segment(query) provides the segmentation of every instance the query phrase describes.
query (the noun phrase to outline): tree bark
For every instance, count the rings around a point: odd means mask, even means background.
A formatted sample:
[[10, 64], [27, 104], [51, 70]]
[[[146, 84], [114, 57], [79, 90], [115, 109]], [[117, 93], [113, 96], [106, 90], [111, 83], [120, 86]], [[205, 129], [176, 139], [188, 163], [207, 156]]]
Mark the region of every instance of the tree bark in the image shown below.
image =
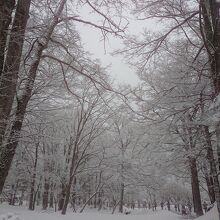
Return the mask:
[[210, 171], [213, 181], [213, 187], [215, 195], [215, 199], [217, 204], [218, 210], [220, 213], [220, 187], [218, 177], [218, 172], [215, 160], [214, 153], [212, 147], [211, 140], [211, 136], [210, 134], [207, 126], [205, 126], [205, 132], [207, 143], [207, 158], [210, 164]]
[[195, 158], [191, 158], [189, 159], [191, 174], [191, 179], [192, 191], [194, 207], [195, 212], [197, 216], [199, 216], [203, 215], [203, 211], [202, 207], [200, 191], [199, 186], [198, 172], [197, 169], [196, 160]]
[[38, 150], [39, 144], [38, 142], [35, 146], [35, 155], [34, 168], [32, 177], [31, 188], [29, 202], [29, 210], [34, 210], [35, 208], [35, 198], [34, 200], [35, 194], [35, 189], [36, 175], [36, 171], [38, 159]]
[[[10, 135], [9, 136], [7, 145], [1, 150], [0, 155], [0, 193], [1, 193], [7, 176], [17, 147], [22, 126], [28, 103], [31, 97], [38, 68], [44, 49], [46, 48], [50, 40], [52, 34], [58, 22], [58, 20], [63, 10], [67, 0], [61, 0], [58, 8], [56, 13], [55, 13], [47, 32], [44, 37], [44, 42], [38, 42], [35, 55], [33, 61], [30, 66], [30, 69], [28, 73], [28, 79], [24, 89], [24, 92], [22, 96], [18, 101], [15, 115], [15, 119], [12, 126]], [[26, 1], [28, 0], [21, 0]], [[1, 117], [0, 120], [1, 122]]]
[[64, 203], [65, 199], [65, 194], [66, 196], [65, 192], [66, 192], [64, 184], [62, 184], [61, 187], [61, 192], [59, 196], [58, 209], [58, 211], [62, 210], [63, 208]]
[[[213, 99], [215, 99], [220, 93], [220, 23], [219, 14], [220, 6], [220, 2], [215, 1], [213, 0], [209, 1], [201, 0], [200, 2], [201, 10], [201, 14], [203, 18], [203, 25], [201, 31], [203, 37], [204, 35], [204, 44], [206, 47], [208, 54], [211, 68], [210, 77], [213, 83]], [[217, 201], [218, 216], [219, 220], [220, 220], [220, 198], [219, 187], [217, 190], [217, 182], [216, 177], [214, 174], [213, 178], [215, 193], [216, 203]], [[220, 153], [220, 123], [217, 123], [216, 127], [217, 147], [217, 152]]]
[[123, 209], [124, 199], [124, 183], [121, 183], [120, 197], [119, 210], [120, 213], [123, 213]]
[[[0, 88], [0, 147], [2, 144], [3, 140], [8, 121], [14, 99], [16, 92], [16, 88], [19, 70], [20, 64], [20, 60], [22, 55], [22, 51], [24, 40], [25, 31], [27, 23], [29, 16], [29, 12], [31, 0], [18, 0], [16, 11], [10, 34], [10, 37], [8, 45], [8, 50], [6, 58], [5, 58], [3, 71], [1, 75]], [[0, 193], [2, 186], [0, 183]], [[12, 4], [13, 6], [13, 1]]]
[[54, 186], [53, 182], [50, 186], [50, 197], [49, 204], [49, 208], [53, 208], [54, 206]]
[[9, 30], [9, 26], [11, 22], [12, 18], [12, 12], [15, 6], [15, 0], [9, 0], [5, 1], [1, 1], [0, 4], [0, 79], [2, 74], [3, 68], [5, 55], [7, 38]]
[[72, 157], [70, 171], [69, 176], [69, 180], [66, 188], [65, 195], [65, 199], [61, 214], [64, 215], [66, 214], [67, 209], [70, 197], [70, 193], [72, 184], [74, 179], [74, 175], [75, 161], [76, 146], [74, 146], [73, 156]]
[[42, 204], [42, 209], [45, 210], [48, 208], [49, 198], [49, 192], [50, 184], [48, 179], [46, 177], [45, 179], [44, 186], [44, 190]]

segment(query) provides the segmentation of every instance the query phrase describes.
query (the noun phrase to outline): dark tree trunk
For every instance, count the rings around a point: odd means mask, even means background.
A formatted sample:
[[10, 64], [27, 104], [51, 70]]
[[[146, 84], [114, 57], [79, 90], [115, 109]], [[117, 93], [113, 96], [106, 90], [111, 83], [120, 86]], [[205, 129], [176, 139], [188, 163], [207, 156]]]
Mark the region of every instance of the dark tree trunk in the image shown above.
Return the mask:
[[64, 184], [62, 184], [61, 188], [61, 192], [59, 196], [58, 207], [58, 211], [62, 210], [63, 208], [65, 197], [65, 192], [66, 192]]
[[215, 193], [214, 189], [213, 178], [208, 176], [205, 177], [206, 181], [207, 187], [210, 200], [210, 201], [212, 205], [215, 201]]
[[50, 188], [50, 195], [49, 208], [53, 208], [54, 206], [54, 189], [55, 187], [53, 183], [51, 183]]
[[199, 184], [198, 173], [197, 169], [196, 160], [195, 158], [190, 158], [189, 164], [190, 162], [191, 177], [192, 193], [193, 197], [194, 209], [197, 216], [199, 216], [203, 215], [203, 211], [202, 207], [200, 191]]
[[38, 151], [39, 143], [37, 143], [35, 147], [35, 155], [34, 168], [32, 177], [31, 188], [29, 202], [29, 210], [34, 210], [35, 208], [35, 198], [34, 200], [35, 194], [35, 189], [36, 175], [36, 171], [38, 159]]
[[54, 206], [54, 193], [52, 192], [50, 192], [50, 197], [49, 208], [53, 208]]
[[66, 214], [67, 209], [70, 197], [71, 188], [74, 178], [75, 178], [74, 173], [75, 165], [76, 161], [75, 161], [77, 157], [76, 153], [77, 147], [77, 142], [75, 142], [72, 156], [70, 169], [69, 174], [69, 179], [68, 183], [66, 187], [65, 194], [65, 199], [61, 214], [64, 215]]
[[[22, 126], [28, 103], [31, 97], [38, 68], [43, 51], [47, 46], [51, 36], [58, 22], [59, 17], [62, 12], [67, 0], [60, 0], [60, 4], [54, 17], [51, 23], [51, 25], [48, 29], [46, 34], [45, 35], [45, 44], [40, 43], [38, 42], [35, 54], [34, 60], [30, 66], [30, 69], [28, 73], [28, 77], [27, 82], [25, 86], [23, 95], [22, 96], [18, 101], [15, 116], [15, 120], [13, 123], [9, 137], [7, 145], [1, 150], [0, 159], [0, 194], [2, 190], [12, 162], [19, 140], [20, 133]], [[30, 0], [21, 0], [22, 2]], [[0, 114], [0, 122], [1, 120], [1, 112]], [[2, 103], [0, 99], [0, 104]], [[1, 139], [1, 135], [0, 133], [0, 137]], [[1, 146], [1, 142], [0, 140], [0, 144]], [[12, 49], [15, 50], [15, 48]]]
[[35, 194], [36, 196], [35, 195], [36, 205], [39, 206], [40, 205], [41, 197], [41, 191], [37, 190], [39, 191]]
[[25, 112], [26, 107], [25, 105], [25, 109], [23, 105], [26, 104], [21, 102], [18, 104], [15, 118], [16, 118], [12, 126], [11, 132], [10, 134], [10, 138], [7, 145], [0, 151], [0, 193], [1, 193], [10, 168], [18, 143], [19, 139], [19, 134], [21, 130]]
[[15, 0], [5, 0], [7, 1], [2, 0], [1, 2], [0, 0], [0, 79], [3, 70], [4, 60], [6, 48], [6, 44], [9, 28], [12, 18], [12, 12], [15, 6]]
[[72, 171], [71, 173], [67, 187], [66, 186], [65, 198], [62, 210], [61, 214], [62, 213], [64, 216], [66, 213], [67, 209], [70, 197], [70, 195], [71, 187], [73, 182], [74, 176]]
[[76, 187], [75, 189], [76, 183], [76, 176], [74, 179], [73, 191], [72, 196], [72, 206], [74, 211], [76, 211]]
[[22, 188], [21, 195], [19, 202], [19, 206], [22, 206], [23, 205], [24, 195], [24, 190]]
[[[213, 94], [213, 99], [217, 97], [220, 93], [220, 23], [219, 14], [220, 6], [220, 2], [212, 0], [210, 1], [201, 0], [200, 2], [202, 18], [204, 20], [200, 22], [203, 24], [203, 25], [201, 29], [202, 36], [204, 36], [204, 44], [206, 47], [208, 54], [210, 62], [211, 70], [210, 74], [210, 78], [212, 81], [214, 89]], [[215, 175], [214, 174], [213, 178], [215, 194], [216, 204], [217, 202], [218, 216], [219, 220], [220, 220], [220, 200], [219, 185], [217, 190], [217, 176]], [[216, 126], [217, 148], [217, 152], [219, 155], [220, 151], [220, 121]]]
[[[29, 17], [29, 12], [31, 0], [18, 0], [16, 11], [10, 34], [10, 37], [8, 45], [8, 51], [4, 62], [4, 66], [3, 71], [1, 75], [0, 88], [0, 144], [1, 147], [2, 143], [7, 125], [7, 124], [12, 107], [13, 101], [16, 93], [16, 89], [18, 76], [23, 45], [25, 32], [27, 21]], [[2, 189], [2, 183], [0, 183], [0, 193]], [[13, 6], [13, 1], [12, 4]]]
[[49, 180], [45, 178], [44, 187], [43, 197], [42, 200], [43, 198], [42, 203], [42, 209], [45, 210], [48, 208], [49, 196], [49, 191], [50, 185]]
[[16, 200], [16, 196], [18, 187], [18, 183], [19, 183], [17, 180], [15, 187], [13, 195], [12, 204], [13, 205], [15, 205]]
[[[94, 208], [97, 208], [97, 194], [95, 194], [94, 201]], [[95, 185], [99, 184], [98, 183], [98, 174], [96, 174], [95, 179]]]
[[13, 198], [15, 187], [14, 183], [11, 187], [11, 190], [9, 200], [9, 205], [13, 205]]
[[219, 210], [220, 208], [220, 187], [218, 177], [218, 172], [216, 164], [212, 147], [211, 140], [211, 136], [210, 134], [207, 126], [205, 126], [205, 133], [207, 144], [207, 158], [210, 164], [210, 171], [211, 177], [213, 181], [213, 188], [215, 195], [215, 201], [217, 202], [217, 206]]
[[120, 196], [119, 211], [121, 213], [123, 213], [123, 209], [124, 199], [124, 183], [121, 183]]

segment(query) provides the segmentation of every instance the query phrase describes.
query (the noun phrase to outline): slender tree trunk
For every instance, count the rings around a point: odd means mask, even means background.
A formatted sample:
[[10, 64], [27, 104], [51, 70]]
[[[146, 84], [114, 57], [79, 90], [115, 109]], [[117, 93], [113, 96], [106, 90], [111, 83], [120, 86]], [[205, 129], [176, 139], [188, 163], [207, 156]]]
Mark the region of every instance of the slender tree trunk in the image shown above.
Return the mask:
[[49, 198], [49, 190], [50, 186], [49, 179], [45, 178], [44, 186], [44, 190], [42, 204], [42, 209], [45, 210], [48, 208]]
[[76, 211], [76, 187], [75, 189], [76, 183], [76, 176], [74, 179], [73, 191], [72, 196], [72, 206], [74, 211]]
[[50, 187], [50, 195], [49, 208], [53, 208], [54, 206], [54, 184], [52, 183]]
[[15, 185], [15, 187], [12, 200], [12, 205], [15, 205], [16, 199], [16, 197], [18, 186], [19, 181], [17, 181]]
[[40, 204], [41, 196], [41, 192], [39, 189], [35, 194], [36, 205], [39, 206]]
[[[94, 201], [94, 208], [97, 208], [97, 194], [95, 194]], [[95, 185], [99, 184], [98, 183], [98, 175], [96, 173], [95, 180]]]
[[11, 187], [11, 189], [9, 201], [9, 205], [13, 205], [13, 198], [15, 187], [14, 183]]
[[198, 172], [197, 170], [196, 159], [194, 158], [190, 158], [189, 163], [190, 163], [191, 177], [192, 192], [193, 198], [195, 214], [196, 212], [197, 216], [199, 216], [203, 215], [203, 211], [202, 207], [200, 191], [199, 186]]
[[91, 195], [90, 196], [88, 199], [84, 204], [80, 211], [81, 214], [84, 210], [87, 204], [89, 204], [89, 200], [90, 202], [91, 200], [97, 193], [97, 191], [96, 191]]
[[214, 189], [213, 178], [209, 176], [207, 176], [205, 177], [208, 190], [208, 192], [211, 204], [213, 204], [215, 201], [215, 193]]
[[61, 192], [59, 196], [58, 207], [58, 211], [62, 210], [63, 208], [64, 203], [65, 199], [66, 192], [64, 184], [62, 184], [61, 187]]
[[49, 208], [53, 208], [54, 206], [54, 193], [52, 192], [50, 192], [50, 197]]
[[31, 188], [29, 202], [29, 210], [34, 210], [35, 208], [34, 200], [35, 194], [35, 189], [36, 175], [36, 171], [38, 159], [38, 151], [39, 143], [37, 143], [35, 147], [35, 155], [34, 168], [32, 177]]
[[119, 211], [121, 213], [123, 213], [123, 209], [124, 199], [124, 183], [121, 183], [120, 196]]
[[65, 194], [66, 194], [64, 203], [63, 208], [61, 214], [64, 215], [66, 214], [67, 209], [70, 197], [70, 193], [72, 184], [74, 177], [74, 175], [71, 175], [69, 179], [68, 185], [67, 185]]
[[74, 179], [74, 170], [75, 166], [76, 150], [77, 148], [76, 143], [73, 150], [73, 154], [72, 156], [70, 169], [69, 174], [69, 180], [66, 188], [65, 195], [65, 199], [61, 214], [64, 215], [66, 214], [67, 209], [70, 197], [70, 193], [72, 184]]

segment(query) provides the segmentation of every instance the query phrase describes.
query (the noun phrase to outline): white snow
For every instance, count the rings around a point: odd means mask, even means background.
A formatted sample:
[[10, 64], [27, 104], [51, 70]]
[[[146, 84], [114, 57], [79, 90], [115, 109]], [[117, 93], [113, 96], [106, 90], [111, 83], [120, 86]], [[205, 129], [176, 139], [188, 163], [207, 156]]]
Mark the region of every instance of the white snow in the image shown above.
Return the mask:
[[[30, 211], [25, 207], [19, 207], [17, 206], [11, 207], [7, 205], [2, 205], [1, 203], [0, 208], [0, 220], [62, 220], [118, 220], [181, 220], [188, 219], [169, 211], [165, 210], [159, 210], [155, 212], [151, 211], [139, 211], [135, 210], [129, 215], [114, 213], [113, 215], [109, 213], [97, 212], [93, 210], [87, 210], [83, 213], [74, 213], [70, 211], [65, 215], [61, 215], [60, 212], [53, 212], [52, 210], [44, 211], [40, 210], [34, 211]], [[205, 215], [201, 217], [195, 220], [218, 220], [217, 215], [217, 209], [215, 206], [212, 210]]]
[[218, 220], [218, 216], [217, 207], [216, 204], [212, 209], [203, 216], [200, 217], [195, 220]]

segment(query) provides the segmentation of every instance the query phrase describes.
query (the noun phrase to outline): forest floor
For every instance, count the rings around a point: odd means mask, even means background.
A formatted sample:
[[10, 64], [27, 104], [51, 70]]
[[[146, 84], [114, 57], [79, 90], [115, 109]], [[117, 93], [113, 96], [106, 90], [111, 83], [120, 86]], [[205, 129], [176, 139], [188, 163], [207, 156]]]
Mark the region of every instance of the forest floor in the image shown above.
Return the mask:
[[[175, 213], [164, 210], [159, 210], [155, 212], [152, 211], [138, 210], [133, 211], [132, 213], [128, 215], [116, 213], [112, 215], [106, 211], [104, 212], [98, 212], [94, 210], [90, 209], [85, 210], [85, 212], [81, 213], [74, 213], [70, 211], [65, 215], [61, 215], [60, 212], [55, 212], [52, 210], [44, 211], [40, 210], [32, 211], [27, 210], [27, 207], [11, 206], [3, 204], [0, 204], [0, 220], [62, 220], [75, 220], [73, 219], [80, 220], [120, 220], [180, 220], [189, 219], [191, 218], [183, 217]], [[201, 217], [195, 220], [217, 220], [217, 210], [215, 208], [205, 215]]]

